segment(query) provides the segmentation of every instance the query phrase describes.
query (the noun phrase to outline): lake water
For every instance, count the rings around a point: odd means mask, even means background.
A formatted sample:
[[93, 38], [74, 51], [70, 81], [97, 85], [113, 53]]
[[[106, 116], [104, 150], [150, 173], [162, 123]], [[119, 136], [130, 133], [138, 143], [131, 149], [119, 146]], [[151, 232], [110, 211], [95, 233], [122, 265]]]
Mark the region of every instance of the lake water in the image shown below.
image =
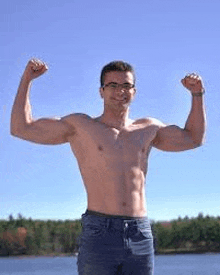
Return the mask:
[[[71, 275], [77, 275], [76, 257], [59, 257], [49, 258], [38, 257], [34, 258], [28, 257], [30, 258], [0, 258], [0, 274], [3, 275]], [[203, 254], [199, 255], [160, 255], [155, 257], [155, 275], [220, 275], [220, 254]]]

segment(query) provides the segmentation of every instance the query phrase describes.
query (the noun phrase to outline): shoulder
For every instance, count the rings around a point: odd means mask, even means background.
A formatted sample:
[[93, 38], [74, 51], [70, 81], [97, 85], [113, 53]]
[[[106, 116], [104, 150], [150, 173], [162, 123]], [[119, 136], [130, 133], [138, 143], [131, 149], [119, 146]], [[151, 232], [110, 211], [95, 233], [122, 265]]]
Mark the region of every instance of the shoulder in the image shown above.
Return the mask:
[[155, 118], [149, 117], [145, 118], [143, 118], [135, 120], [134, 124], [140, 124], [148, 126], [153, 126], [158, 127], [158, 129], [162, 128], [166, 126], [164, 123], [159, 120]]
[[62, 129], [65, 131], [66, 135], [71, 136], [75, 135], [81, 128], [82, 127], [87, 123], [85, 122], [91, 119], [88, 115], [80, 113], [73, 113], [75, 114], [71, 114], [61, 117], [55, 117], [55, 120], [60, 123], [56, 125], [60, 125], [61, 129]]
[[80, 113], [72, 113], [74, 114], [70, 114], [65, 116], [60, 119], [64, 120], [79, 119], [91, 119], [91, 117], [86, 114]]
[[91, 117], [85, 114], [81, 113], [72, 113], [74, 114], [70, 114], [65, 116], [59, 119], [61, 120], [61, 121], [66, 123], [73, 124], [78, 122], [87, 121], [92, 119]]

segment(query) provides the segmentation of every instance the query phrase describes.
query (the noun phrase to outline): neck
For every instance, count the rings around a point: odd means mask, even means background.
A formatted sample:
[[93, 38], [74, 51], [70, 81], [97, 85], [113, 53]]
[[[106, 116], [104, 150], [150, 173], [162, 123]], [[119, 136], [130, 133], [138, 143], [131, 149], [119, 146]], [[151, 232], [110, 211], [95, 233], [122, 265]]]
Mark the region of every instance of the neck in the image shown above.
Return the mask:
[[103, 113], [100, 118], [100, 121], [106, 124], [115, 128], [119, 129], [119, 130], [129, 124], [130, 120], [128, 116], [129, 116], [129, 108], [122, 110], [115, 110], [107, 109], [105, 108]]

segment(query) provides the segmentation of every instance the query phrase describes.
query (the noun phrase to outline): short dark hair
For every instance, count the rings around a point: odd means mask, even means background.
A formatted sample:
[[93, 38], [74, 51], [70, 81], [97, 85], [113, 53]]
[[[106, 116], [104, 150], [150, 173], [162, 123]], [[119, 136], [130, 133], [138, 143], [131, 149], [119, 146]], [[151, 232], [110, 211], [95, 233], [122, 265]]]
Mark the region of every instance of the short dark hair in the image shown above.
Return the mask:
[[126, 62], [122, 61], [119, 60], [118, 62], [117, 60], [109, 63], [102, 68], [100, 79], [101, 87], [104, 85], [104, 81], [106, 73], [113, 71], [124, 72], [130, 72], [133, 74], [134, 82], [135, 85], [136, 76], [135, 78], [135, 72], [133, 66]]

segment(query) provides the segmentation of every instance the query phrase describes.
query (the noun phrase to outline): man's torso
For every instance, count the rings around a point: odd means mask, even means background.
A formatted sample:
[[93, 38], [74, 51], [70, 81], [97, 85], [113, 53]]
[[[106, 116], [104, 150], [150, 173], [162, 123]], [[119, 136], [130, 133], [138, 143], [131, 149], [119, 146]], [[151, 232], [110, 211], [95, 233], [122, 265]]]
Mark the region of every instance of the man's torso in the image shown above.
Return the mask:
[[[144, 119], [135, 121], [128, 126], [120, 130], [111, 127], [97, 120], [84, 115], [74, 115], [74, 119], [75, 135], [71, 136], [69, 140], [72, 149], [77, 159], [80, 170], [87, 193], [88, 199], [88, 209], [100, 212], [107, 214], [140, 217], [146, 215], [145, 190], [145, 179], [147, 172], [148, 157], [152, 146], [152, 141], [155, 137], [158, 130], [158, 126], [154, 125], [150, 119]], [[67, 122], [71, 125], [71, 116]]]

